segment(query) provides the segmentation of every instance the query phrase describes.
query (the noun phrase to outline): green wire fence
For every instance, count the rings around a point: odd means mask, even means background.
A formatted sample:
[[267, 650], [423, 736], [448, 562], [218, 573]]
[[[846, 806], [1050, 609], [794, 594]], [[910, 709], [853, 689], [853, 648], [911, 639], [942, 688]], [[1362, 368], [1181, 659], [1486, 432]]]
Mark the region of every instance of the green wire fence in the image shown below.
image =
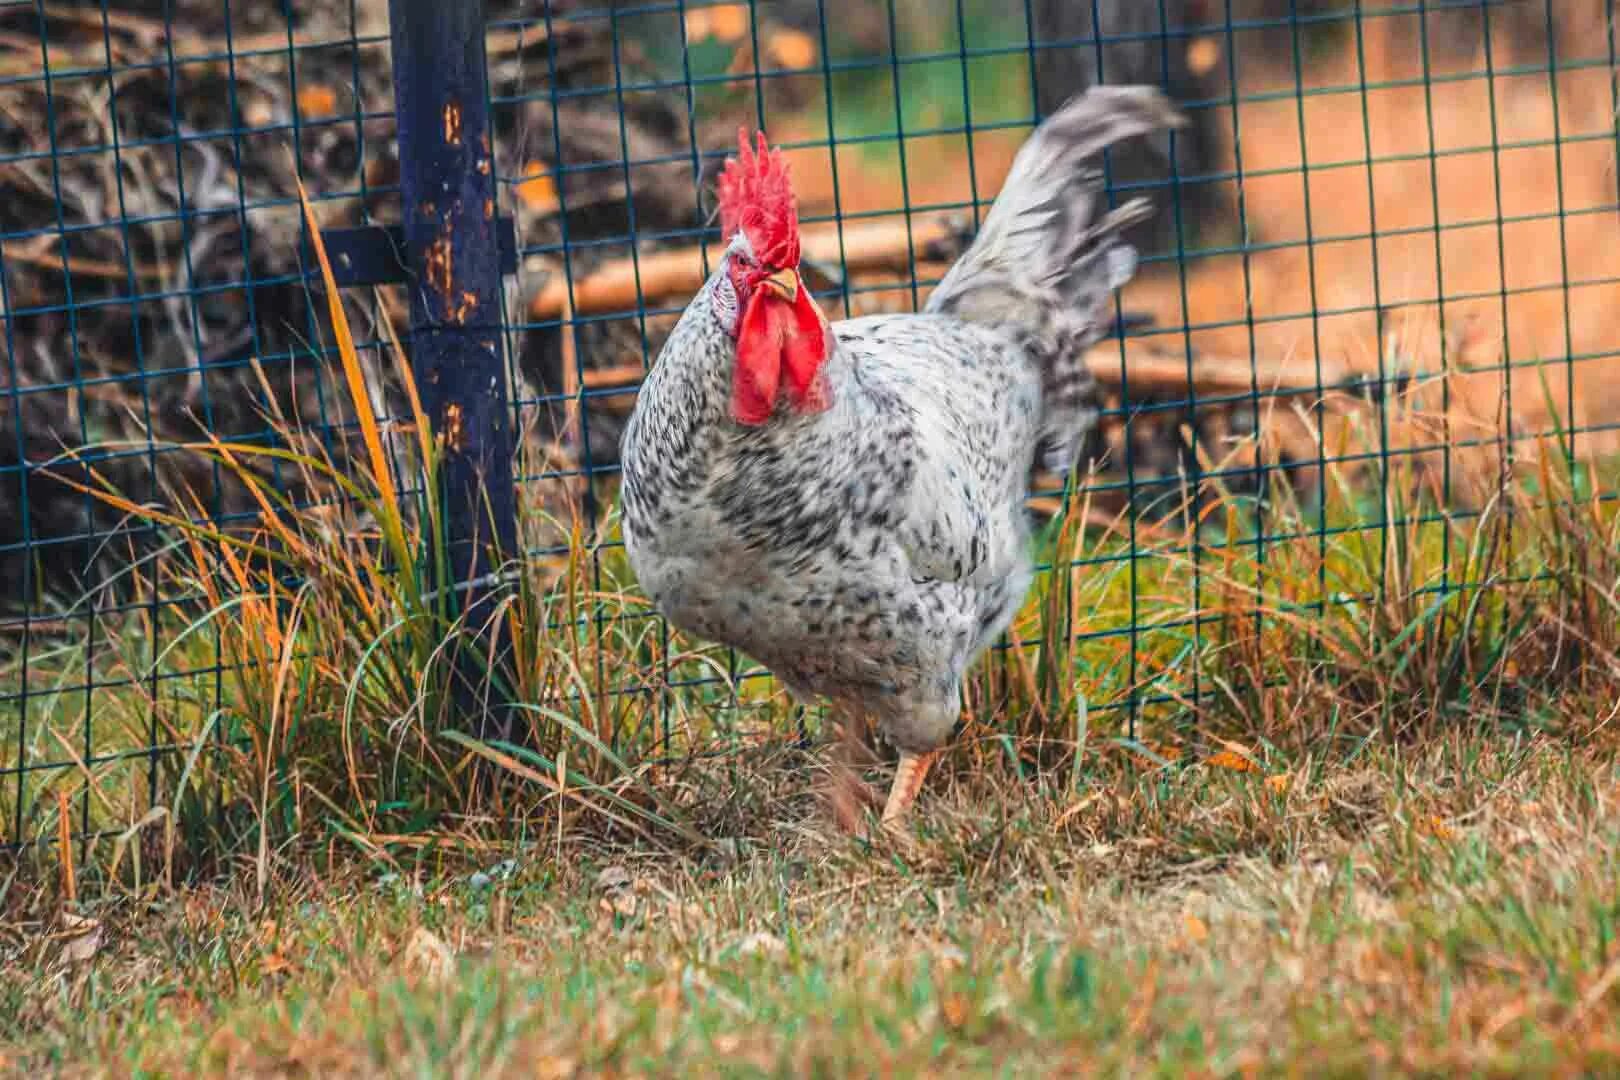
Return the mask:
[[[440, 15], [483, 21], [481, 40], [451, 42], [406, 22], [433, 9], [404, 1], [30, 0], [0, 5], [0, 846], [126, 831], [101, 792], [135, 792], [131, 805], [170, 807], [208, 747], [253, 738], [229, 703], [237, 656], [165, 568], [185, 551], [179, 520], [224, 530], [268, 528], [259, 493], [275, 492], [279, 514], [338, 498], [287, 455], [256, 458], [250, 483], [201, 443], [286, 449], [289, 430], [340, 466], [362, 461], [361, 430], [298, 198], [301, 182], [324, 225], [368, 397], [386, 424], [412, 417], [390, 335], [406, 338], [420, 377], [432, 349], [449, 381], [420, 387], [429, 422], [441, 436], [472, 401], [457, 387], [472, 363], [418, 288], [434, 271], [418, 227], [435, 184], [489, 183], [489, 233], [455, 270], [479, 282], [488, 370], [506, 373], [457, 481], [472, 510], [510, 518], [531, 565], [560, 565], [586, 536], [595, 586], [610, 591], [623, 573], [612, 530], [618, 437], [642, 375], [717, 251], [712, 181], [741, 124], [761, 125], [786, 149], [801, 193], [809, 280], [830, 317], [912, 308], [926, 297], [991, 202], [1012, 154], [1039, 117], [1093, 82], [1162, 84], [1188, 114], [1189, 127], [1109, 156], [1109, 198], [1148, 194], [1160, 211], [1132, 235], [1145, 257], [1093, 362], [1104, 410], [1087, 471], [1037, 484], [1050, 582], [1093, 581], [1092, 618], [1041, 621], [1042, 630], [1093, 649], [1091, 720], [1131, 734], [1145, 717], [1182, 715], [1223, 692], [1194, 660], [1234, 617], [1211, 604], [1241, 552], [1253, 618], [1370, 602], [1340, 581], [1332, 554], [1351, 537], [1389, 562], [1404, 544], [1439, 543], [1445, 566], [1423, 590], [1443, 599], [1468, 586], [1448, 538], [1520, 472], [1534, 479], [1550, 453], [1579, 476], [1580, 496], [1607, 500], [1620, 443], [1620, 96], [1614, 4], [1605, 0], [732, 0], [491, 2]], [[662, 661], [657, 684], [620, 685], [602, 668], [589, 692], [648, 700], [667, 748], [684, 699], [746, 712], [749, 685], [766, 677], [741, 656], [684, 663], [654, 613], [600, 609], [586, 620], [639, 619], [642, 646]], [[455, 92], [489, 145], [451, 156], [403, 86], [407, 58], [417, 94]], [[1312, 588], [1267, 583], [1267, 554], [1307, 536], [1321, 552]], [[457, 581], [488, 577], [488, 563], [462, 560]], [[1171, 556], [1190, 569], [1172, 580], [1158, 566]], [[1104, 538], [1075, 545], [1071, 526]]]

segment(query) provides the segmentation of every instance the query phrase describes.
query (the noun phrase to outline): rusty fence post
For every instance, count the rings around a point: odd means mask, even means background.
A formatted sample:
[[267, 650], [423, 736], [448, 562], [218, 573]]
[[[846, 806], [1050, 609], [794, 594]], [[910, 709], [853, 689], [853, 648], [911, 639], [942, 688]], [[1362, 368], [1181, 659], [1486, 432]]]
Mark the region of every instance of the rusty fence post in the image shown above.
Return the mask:
[[325, 240], [339, 287], [403, 283], [410, 294], [409, 346], [414, 377], [425, 413], [441, 448], [438, 482], [445, 560], [434, 563], [436, 593], [454, 597], [449, 609], [471, 631], [495, 631], [471, 650], [456, 649], [454, 707], [477, 733], [507, 737], [508, 718], [490, 722], [506, 703], [504, 637], [490, 624], [502, 562], [518, 557], [514, 503], [513, 436], [503, 358], [502, 277], [516, 272], [517, 252], [512, 218], [499, 215], [488, 106], [484, 0], [389, 0], [389, 12], [399, 152], [402, 223], [327, 231]]
[[411, 297], [411, 348], [414, 373], [425, 409], [444, 448], [441, 482], [447, 524], [451, 583], [463, 593], [469, 615], [477, 610], [481, 585], [498, 566], [495, 553], [516, 555], [511, 420], [506, 393], [501, 318], [503, 247], [510, 247], [511, 223], [498, 219], [485, 64], [485, 6], [482, 0], [389, 0], [390, 26], [397, 118], [406, 265]]

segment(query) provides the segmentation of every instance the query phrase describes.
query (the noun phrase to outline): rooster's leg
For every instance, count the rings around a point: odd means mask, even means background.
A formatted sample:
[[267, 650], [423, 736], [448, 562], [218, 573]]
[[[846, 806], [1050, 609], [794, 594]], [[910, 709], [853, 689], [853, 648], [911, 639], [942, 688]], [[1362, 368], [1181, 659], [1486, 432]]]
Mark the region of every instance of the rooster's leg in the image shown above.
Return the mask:
[[937, 752], [914, 754], [902, 752], [891, 789], [882, 816], [884, 826], [894, 825], [905, 815], [917, 797], [927, 773], [937, 756]]
[[880, 798], [859, 775], [859, 769], [875, 760], [861, 737], [862, 717], [845, 711], [839, 724], [840, 735], [831, 755], [829, 795], [832, 810], [839, 825], [846, 833], [855, 834], [862, 831], [863, 806], [876, 810]]

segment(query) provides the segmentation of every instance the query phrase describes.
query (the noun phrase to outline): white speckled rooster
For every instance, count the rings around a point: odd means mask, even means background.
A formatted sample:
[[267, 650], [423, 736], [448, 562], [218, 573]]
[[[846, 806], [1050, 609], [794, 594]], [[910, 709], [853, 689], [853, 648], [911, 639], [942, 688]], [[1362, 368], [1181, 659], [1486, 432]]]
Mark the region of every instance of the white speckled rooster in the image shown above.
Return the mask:
[[1047, 119], [1027, 141], [972, 246], [937, 287], [922, 313], [860, 318], [829, 325], [801, 281], [797, 207], [785, 164], [760, 134], [757, 152], [743, 135], [718, 184], [725, 256], [682, 316], [645, 383], [623, 439], [623, 532], [631, 564], [646, 592], [672, 624], [735, 648], [765, 664], [801, 700], [820, 695], [851, 715], [871, 717], [901, 755], [882, 821], [891, 825], [904, 815], [959, 717], [961, 680], [976, 656], [1003, 631], [1022, 602], [1033, 576], [1025, 502], [1036, 454], [1048, 470], [1067, 471], [1095, 417], [1091, 379], [1082, 355], [1109, 323], [1112, 295], [1134, 272], [1135, 256], [1117, 237], [1150, 209], [1142, 199], [1100, 215], [1101, 176], [1093, 161], [1109, 144], [1180, 123], [1168, 100], [1151, 87], [1092, 88]]

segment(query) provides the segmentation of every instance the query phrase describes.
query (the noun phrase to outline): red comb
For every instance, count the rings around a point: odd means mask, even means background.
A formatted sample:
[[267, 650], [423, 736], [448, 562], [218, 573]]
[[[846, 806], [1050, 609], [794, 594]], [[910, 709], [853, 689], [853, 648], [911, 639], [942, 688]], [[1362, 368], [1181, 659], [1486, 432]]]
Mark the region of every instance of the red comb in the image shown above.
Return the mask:
[[739, 128], [739, 156], [728, 160], [719, 180], [719, 201], [723, 238], [728, 241], [739, 228], [745, 228], [758, 258], [767, 265], [786, 267], [797, 265], [799, 256], [797, 203], [789, 178], [787, 165], [780, 151], [769, 147], [763, 132], [757, 132], [757, 151], [750, 146], [746, 128]]

